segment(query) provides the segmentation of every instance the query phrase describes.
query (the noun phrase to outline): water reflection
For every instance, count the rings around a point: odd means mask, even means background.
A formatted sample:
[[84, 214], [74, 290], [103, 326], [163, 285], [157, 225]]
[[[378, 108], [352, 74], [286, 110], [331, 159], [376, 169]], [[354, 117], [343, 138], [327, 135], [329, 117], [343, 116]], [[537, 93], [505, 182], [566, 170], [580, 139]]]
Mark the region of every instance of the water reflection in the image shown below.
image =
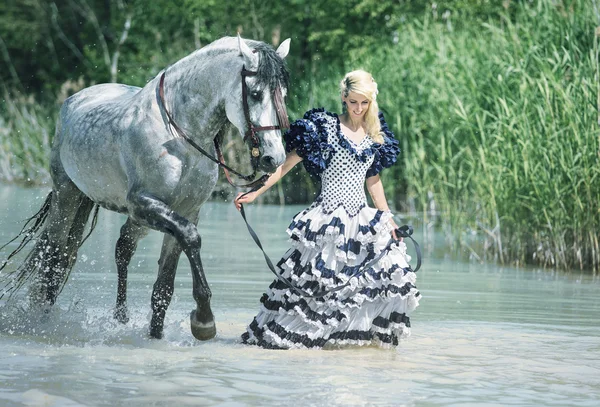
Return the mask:
[[[0, 307], [0, 406], [226, 405], [416, 405], [439, 406], [464, 405], [519, 405], [596, 406], [600, 397], [600, 281], [589, 275], [455, 262], [441, 255], [427, 257], [417, 281], [424, 298], [413, 319], [413, 336], [392, 351], [367, 348], [332, 351], [268, 351], [239, 344], [238, 337], [259, 306], [258, 299], [271, 278], [261, 254], [247, 234], [242, 219], [229, 203], [211, 203], [202, 208], [200, 230], [203, 237], [203, 261], [213, 293], [213, 304], [218, 326], [217, 339], [201, 344], [190, 335], [189, 312], [193, 307], [189, 263], [182, 258], [176, 280], [176, 292], [165, 322], [165, 339], [158, 341], [147, 339], [151, 296], [162, 237], [156, 232], [141, 241], [132, 261], [129, 282], [130, 323], [121, 326], [111, 318], [116, 294], [116, 272], [113, 251], [124, 217], [102, 210], [96, 231], [81, 251], [76, 268], [56, 307], [47, 316], [31, 315], [24, 302]], [[5, 203], [0, 214], [0, 240], [5, 243], [42, 204], [46, 191], [0, 186], [0, 198]], [[248, 217], [274, 260], [287, 249], [286, 224], [300, 207], [248, 207]], [[421, 229], [416, 229], [417, 240], [422, 240]]]

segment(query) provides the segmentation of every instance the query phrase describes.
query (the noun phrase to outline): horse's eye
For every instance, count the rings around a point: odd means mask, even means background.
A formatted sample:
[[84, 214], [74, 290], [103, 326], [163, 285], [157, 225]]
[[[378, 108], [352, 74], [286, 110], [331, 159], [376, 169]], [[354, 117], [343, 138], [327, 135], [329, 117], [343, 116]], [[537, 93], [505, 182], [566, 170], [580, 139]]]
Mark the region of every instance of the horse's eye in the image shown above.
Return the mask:
[[256, 101], [261, 101], [263, 96], [263, 95], [262, 91], [252, 91], [250, 94], [251, 97]]

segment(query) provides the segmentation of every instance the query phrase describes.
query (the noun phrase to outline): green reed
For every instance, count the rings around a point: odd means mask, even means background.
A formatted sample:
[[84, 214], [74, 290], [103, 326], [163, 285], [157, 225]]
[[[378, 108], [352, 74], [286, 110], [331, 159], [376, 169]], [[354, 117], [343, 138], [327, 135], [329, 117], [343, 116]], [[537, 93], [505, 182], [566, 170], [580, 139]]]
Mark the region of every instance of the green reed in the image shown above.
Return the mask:
[[[594, 36], [599, 23], [590, 2], [576, 2], [564, 7], [565, 2], [541, 1], [510, 3], [511, 13], [499, 21], [459, 21], [461, 16], [446, 16], [445, 20], [427, 16], [399, 25], [396, 44], [366, 49], [351, 53], [345, 67], [332, 65], [316, 56], [307, 66], [307, 72], [292, 72], [292, 84], [287, 101], [291, 119], [297, 119], [309, 108], [321, 106], [340, 113], [337, 85], [345, 71], [362, 67], [372, 72], [381, 90], [378, 101], [402, 145], [400, 164], [382, 174], [388, 198], [398, 211], [416, 213], [426, 226], [436, 225], [444, 230], [449, 244], [476, 259], [518, 264], [531, 263], [567, 269], [600, 269], [600, 248], [597, 231], [600, 227], [600, 134], [598, 128], [598, 38]], [[28, 100], [6, 98], [0, 109], [0, 180], [43, 180], [48, 178], [49, 139], [58, 108], [38, 106]], [[285, 178], [265, 201], [276, 202], [312, 201], [317, 189], [301, 170]]]
[[51, 138], [51, 133], [54, 129], [53, 109], [37, 104], [32, 98], [21, 96], [13, 97], [6, 93], [3, 98], [0, 110], [0, 181], [33, 184], [40, 184], [49, 181], [49, 173], [48, 169]]
[[400, 27], [397, 46], [373, 51], [369, 57], [357, 52], [349, 66], [363, 66], [374, 73], [382, 90], [379, 101], [403, 145], [402, 165], [386, 174], [387, 180], [396, 181], [395, 199], [421, 210], [424, 222], [438, 222], [448, 233], [452, 242], [476, 258], [497, 260], [506, 263], [537, 263], [545, 266], [599, 270], [600, 258], [597, 231], [600, 225], [600, 198], [599, 131], [597, 125], [597, 46], [594, 40], [595, 24], [591, 5], [584, 3], [569, 9], [560, 8], [547, 0], [532, 5], [522, 4], [512, 20], [464, 25], [458, 30], [451, 30], [449, 24], [426, 19]]

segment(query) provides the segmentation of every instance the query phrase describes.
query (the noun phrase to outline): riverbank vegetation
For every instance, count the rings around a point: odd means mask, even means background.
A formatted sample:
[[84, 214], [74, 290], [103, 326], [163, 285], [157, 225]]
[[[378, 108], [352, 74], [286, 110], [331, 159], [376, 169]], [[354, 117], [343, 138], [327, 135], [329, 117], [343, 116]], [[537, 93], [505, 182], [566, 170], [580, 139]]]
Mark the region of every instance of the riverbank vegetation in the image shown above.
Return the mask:
[[[340, 111], [337, 83], [345, 71], [361, 67], [372, 72], [380, 87], [379, 103], [402, 146], [401, 164], [383, 173], [386, 192], [397, 211], [417, 216], [425, 227], [441, 227], [457, 250], [476, 259], [521, 264], [533, 263], [555, 268], [599, 270], [600, 250], [597, 231], [600, 227], [600, 154], [598, 122], [598, 36], [599, 16], [595, 1], [476, 1], [401, 2], [366, 0], [328, 2], [326, 10], [310, 2], [241, 2], [235, 7], [226, 2], [183, 0], [147, 3], [139, 2], [72, 0], [61, 10], [53, 2], [33, 1], [26, 25], [19, 24], [19, 7], [9, 0], [0, 18], [0, 56], [8, 68], [1, 73], [4, 103], [0, 109], [0, 179], [7, 181], [47, 182], [47, 162], [55, 113], [65, 96], [87, 85], [114, 80], [140, 86], [168, 64], [216, 38], [242, 31], [242, 36], [275, 43], [292, 36], [292, 49], [288, 64], [293, 79], [287, 103], [291, 119], [296, 119], [310, 107], [323, 106], [332, 111]], [[311, 200], [319, 187], [302, 171], [295, 171], [264, 199], [268, 202], [304, 203]], [[228, 153], [230, 161], [245, 158], [243, 150], [232, 137]]]

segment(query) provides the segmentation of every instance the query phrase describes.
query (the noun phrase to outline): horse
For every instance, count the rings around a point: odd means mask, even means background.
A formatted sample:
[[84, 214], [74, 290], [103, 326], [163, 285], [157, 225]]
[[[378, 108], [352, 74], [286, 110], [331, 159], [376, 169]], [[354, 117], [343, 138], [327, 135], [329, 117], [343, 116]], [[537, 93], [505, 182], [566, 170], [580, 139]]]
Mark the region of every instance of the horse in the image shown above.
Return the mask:
[[[152, 315], [149, 332], [152, 338], [162, 338], [165, 314], [172, 297], [177, 266], [182, 251], [189, 260], [193, 282], [192, 292], [197, 308], [190, 313], [191, 333], [199, 340], [208, 340], [216, 336], [216, 326], [210, 304], [212, 294], [206, 279], [200, 256], [201, 240], [197, 227], [200, 207], [210, 196], [217, 182], [219, 163], [214, 157], [224, 133], [237, 130], [249, 147], [254, 172], [271, 173], [286, 160], [280, 130], [288, 124], [283, 99], [287, 92], [289, 77], [284, 60], [289, 51], [290, 39], [284, 40], [276, 50], [262, 42], [243, 39], [238, 37], [225, 37], [197, 50], [163, 70], [142, 88], [123, 84], [98, 84], [84, 89], [66, 99], [60, 110], [50, 157], [52, 189], [38, 213], [29, 219], [17, 237], [24, 236], [20, 244], [1, 265], [0, 272], [12, 257], [33, 240], [34, 247], [17, 269], [0, 277], [4, 287], [0, 294], [11, 296], [29, 281], [31, 302], [47, 312], [62, 290], [76, 261], [78, 250], [92, 231], [100, 208], [118, 212], [127, 216], [116, 244], [115, 255], [118, 277], [117, 301], [113, 316], [121, 323], [129, 322], [126, 295], [127, 269], [139, 241], [151, 229], [164, 233], [157, 277], [151, 297]], [[87, 226], [93, 210], [91, 226]]]

